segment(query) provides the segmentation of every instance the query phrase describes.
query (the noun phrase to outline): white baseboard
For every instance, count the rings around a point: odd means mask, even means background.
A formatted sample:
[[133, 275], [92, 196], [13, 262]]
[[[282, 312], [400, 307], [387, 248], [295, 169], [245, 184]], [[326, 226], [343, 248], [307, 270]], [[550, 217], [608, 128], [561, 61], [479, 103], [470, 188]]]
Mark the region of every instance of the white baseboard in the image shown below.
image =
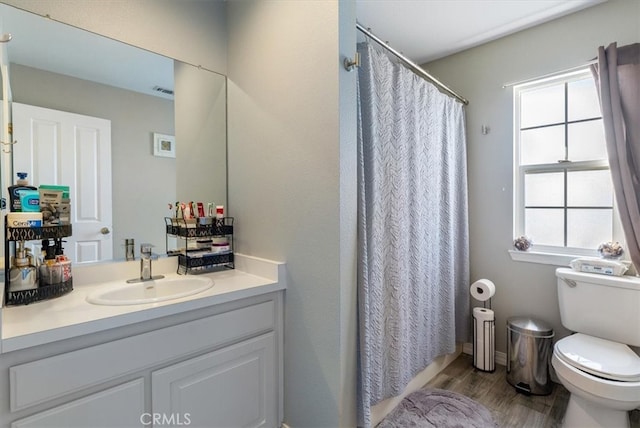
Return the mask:
[[[495, 363], [504, 366], [506, 366], [507, 360], [507, 356], [506, 354], [502, 352], [496, 351], [495, 354]], [[473, 344], [471, 343], [464, 343], [463, 346], [463, 353], [470, 355], [473, 355]]]

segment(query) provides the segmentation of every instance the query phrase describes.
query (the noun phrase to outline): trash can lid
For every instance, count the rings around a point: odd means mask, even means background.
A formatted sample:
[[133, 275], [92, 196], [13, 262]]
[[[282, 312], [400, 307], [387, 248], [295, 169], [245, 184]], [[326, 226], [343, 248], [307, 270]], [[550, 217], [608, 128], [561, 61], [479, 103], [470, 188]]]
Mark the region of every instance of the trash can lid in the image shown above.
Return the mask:
[[537, 337], [553, 337], [554, 334], [553, 329], [548, 323], [540, 320], [528, 317], [510, 317], [507, 321], [507, 327], [512, 330], [532, 336]]

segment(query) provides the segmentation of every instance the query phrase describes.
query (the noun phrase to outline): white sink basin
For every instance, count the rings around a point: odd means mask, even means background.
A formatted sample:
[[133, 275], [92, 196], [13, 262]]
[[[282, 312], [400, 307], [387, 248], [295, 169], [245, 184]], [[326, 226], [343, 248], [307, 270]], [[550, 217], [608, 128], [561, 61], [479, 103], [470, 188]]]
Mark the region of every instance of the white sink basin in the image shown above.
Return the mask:
[[130, 305], [152, 303], [181, 298], [200, 293], [207, 290], [213, 286], [214, 282], [210, 278], [186, 276], [175, 278], [166, 278], [124, 285], [109, 289], [95, 292], [87, 296], [86, 300], [90, 303], [100, 305], [108, 305], [112, 306], [123, 305]]

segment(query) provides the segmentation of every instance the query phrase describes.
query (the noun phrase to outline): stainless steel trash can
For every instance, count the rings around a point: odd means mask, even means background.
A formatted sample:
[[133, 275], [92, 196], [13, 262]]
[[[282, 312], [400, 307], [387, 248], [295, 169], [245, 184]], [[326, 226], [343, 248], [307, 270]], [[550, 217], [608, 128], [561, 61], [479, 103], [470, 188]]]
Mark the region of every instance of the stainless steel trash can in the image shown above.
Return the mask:
[[542, 395], [547, 395], [551, 393], [553, 385], [549, 375], [549, 366], [552, 350], [552, 340], [554, 336], [554, 332], [551, 326], [543, 321], [526, 317], [512, 317], [507, 320], [507, 381], [515, 387], [517, 391], [525, 394]]

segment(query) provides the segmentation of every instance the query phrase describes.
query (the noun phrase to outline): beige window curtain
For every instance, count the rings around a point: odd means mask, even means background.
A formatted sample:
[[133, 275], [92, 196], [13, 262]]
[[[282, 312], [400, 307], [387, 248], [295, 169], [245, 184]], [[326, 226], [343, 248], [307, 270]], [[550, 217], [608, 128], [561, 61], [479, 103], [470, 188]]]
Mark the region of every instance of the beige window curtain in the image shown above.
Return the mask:
[[637, 270], [640, 270], [640, 43], [619, 47], [613, 42], [606, 48], [602, 47], [598, 48], [598, 63], [592, 66], [592, 71], [598, 87], [605, 131], [605, 136], [616, 201], [618, 205], [622, 224], [630, 258]]

